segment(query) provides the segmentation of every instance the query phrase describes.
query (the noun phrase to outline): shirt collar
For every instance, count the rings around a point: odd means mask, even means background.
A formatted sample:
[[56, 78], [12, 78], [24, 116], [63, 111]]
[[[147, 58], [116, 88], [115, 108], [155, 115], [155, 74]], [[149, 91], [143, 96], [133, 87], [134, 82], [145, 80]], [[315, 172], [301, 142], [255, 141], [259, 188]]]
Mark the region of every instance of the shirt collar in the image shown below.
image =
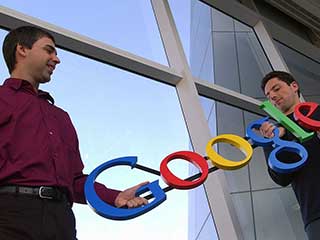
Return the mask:
[[32, 85], [27, 81], [22, 79], [14, 78], [9, 78], [7, 79], [6, 79], [3, 85], [6, 86], [7, 86], [17, 91], [21, 89], [23, 89], [32, 94], [45, 99], [51, 102], [51, 104], [54, 104], [54, 100], [53, 97], [47, 92], [39, 89], [37, 94]]

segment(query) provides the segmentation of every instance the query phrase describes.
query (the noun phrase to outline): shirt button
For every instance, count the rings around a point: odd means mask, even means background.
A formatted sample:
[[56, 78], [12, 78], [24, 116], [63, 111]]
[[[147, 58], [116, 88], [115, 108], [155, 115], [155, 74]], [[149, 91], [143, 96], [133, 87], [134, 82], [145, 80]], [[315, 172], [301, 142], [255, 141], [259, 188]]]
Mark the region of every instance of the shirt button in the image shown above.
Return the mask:
[[48, 133], [51, 135], [53, 135], [53, 132], [51, 131]]

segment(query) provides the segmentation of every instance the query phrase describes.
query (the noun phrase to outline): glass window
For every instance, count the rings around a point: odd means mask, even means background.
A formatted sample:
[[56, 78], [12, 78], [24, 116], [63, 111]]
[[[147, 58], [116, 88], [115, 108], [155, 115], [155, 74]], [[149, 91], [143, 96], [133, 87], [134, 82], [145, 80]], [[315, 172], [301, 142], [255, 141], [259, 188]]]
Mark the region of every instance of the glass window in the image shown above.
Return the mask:
[[[213, 80], [213, 76], [208, 67], [208, 65], [212, 68], [212, 53], [212, 49], [211, 18], [211, 12], [209, 7], [203, 3], [199, 1], [192, 1], [191, 13], [191, 17], [190, 44], [190, 64], [191, 70], [193, 75], [200, 78], [210, 76], [210, 79], [203, 78], [208, 81]], [[204, 66], [207, 66], [205, 69]]]
[[[97, 166], [111, 159], [126, 156], [137, 156], [139, 164], [159, 170], [160, 161], [172, 152], [189, 149], [190, 141], [181, 110], [175, 88], [137, 75], [58, 49], [61, 64], [57, 66], [51, 82], [40, 87], [50, 92], [55, 99], [56, 105], [62, 107], [70, 114], [79, 137], [82, 159], [85, 165], [84, 173], [89, 173]], [[146, 214], [135, 219], [126, 221], [116, 221], [108, 220], [97, 215], [86, 205], [75, 204], [73, 207], [77, 221], [78, 239], [104, 239], [107, 235], [108, 239], [151, 239], [188, 239], [188, 191], [173, 190], [167, 193], [167, 200], [158, 207]], [[162, 187], [166, 186], [160, 177], [123, 166], [113, 168], [99, 175], [98, 180], [109, 187], [117, 189], [124, 189], [146, 180], [151, 181], [159, 179]], [[189, 174], [189, 165], [175, 161], [169, 167], [178, 176], [182, 178]], [[1, 45], [6, 31], [0, 31]], [[3, 64], [3, 57], [1, 52], [1, 67]], [[6, 78], [7, 74], [0, 76]]]
[[[0, 75], [0, 81], [4, 79], [9, 77], [9, 73], [8, 71], [3, 57], [2, 50], [0, 52], [0, 70], [1, 68]], [[2, 48], [2, 43], [4, 38], [7, 33], [7, 31], [3, 31], [5, 30], [0, 29], [0, 34], [1, 50]]]
[[285, 239], [302, 240], [306, 240], [307, 238], [305, 234], [301, 217], [299, 207], [292, 189], [288, 188], [283, 188], [279, 189], [270, 189], [265, 191], [261, 191], [253, 192], [253, 199], [255, 215], [255, 220], [257, 239], [267, 239], [280, 240]]
[[198, 235], [196, 239], [201, 240], [217, 240], [218, 238], [218, 237], [213, 227], [214, 225], [213, 219], [211, 215], [208, 215], [204, 224], [201, 229], [201, 230]]
[[[257, 38], [253, 29], [225, 14], [204, 4], [199, 1], [193, 1], [191, 9], [191, 20], [190, 64], [192, 72], [194, 76], [204, 80], [247, 95], [256, 98], [264, 98], [263, 93], [260, 88], [260, 82], [264, 75], [272, 70], [272, 69]], [[197, 16], [201, 16], [200, 21]], [[197, 24], [198, 20], [202, 23]], [[195, 20], [196, 23], [192, 24]]]
[[176, 27], [178, 31], [184, 50], [186, 56], [188, 61], [189, 61], [190, 41], [190, 27], [191, 21], [190, 23], [191, 18], [191, 14], [190, 10], [191, 5], [191, 1], [180, 1], [171, 0], [167, 1], [169, 2], [170, 9], [172, 13]]
[[[212, 57], [212, 50], [207, 50], [211, 46], [209, 43], [211, 25], [210, 14], [210, 9], [204, 4], [197, 0], [193, 0], [185, 1], [181, 4], [182, 1], [168, 0], [170, 7], [184, 50], [186, 56], [189, 63], [192, 68], [192, 71], [194, 75], [198, 76], [202, 70], [207, 68], [203, 65], [209, 64], [203, 62], [202, 58], [207, 57], [209, 62]], [[203, 79], [212, 79], [212, 73], [209, 77], [207, 70], [202, 73], [207, 75], [205, 76], [201, 75]], [[190, 48], [197, 50], [195, 51], [190, 51]], [[196, 37], [198, 41], [194, 41]]]
[[248, 240], [255, 240], [255, 233], [253, 217], [252, 198], [251, 193], [249, 192], [240, 192], [238, 193], [232, 193], [231, 197], [236, 209], [238, 219], [242, 230], [243, 238], [243, 239]]
[[116, 47], [163, 64], [168, 65], [166, 57], [150, 0], [137, 0], [133, 1], [129, 0], [115, 1], [78, 1], [74, 0], [66, 1], [60, 1], [53, 3], [49, 1], [43, 1], [37, 0], [33, 1], [3, 0], [0, 3], [5, 6], [56, 25], [81, 34]]
[[[187, 239], [197, 239], [197, 237], [202, 230], [208, 219], [208, 217], [212, 219], [212, 215], [208, 204], [208, 201], [204, 187], [205, 186], [200, 186], [189, 192], [189, 238]], [[211, 227], [210, 225], [211, 230], [211, 234], [209, 235], [210, 239], [214, 239], [216, 232], [214, 224], [212, 223]]]
[[309, 58], [277, 41], [274, 41], [276, 45], [280, 51], [285, 60], [288, 67], [290, 71], [299, 83], [300, 84], [301, 92], [306, 99], [307, 100], [313, 100], [319, 102], [320, 82], [320, 63], [314, 60]]

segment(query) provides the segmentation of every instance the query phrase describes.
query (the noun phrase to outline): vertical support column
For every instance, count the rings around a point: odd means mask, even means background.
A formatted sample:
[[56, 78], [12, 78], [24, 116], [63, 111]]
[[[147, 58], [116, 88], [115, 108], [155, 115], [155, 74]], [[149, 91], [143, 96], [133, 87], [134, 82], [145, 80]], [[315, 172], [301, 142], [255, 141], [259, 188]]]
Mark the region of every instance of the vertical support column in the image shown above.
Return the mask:
[[[196, 87], [178, 34], [167, 0], [151, 0], [168, 60], [170, 66], [184, 78], [176, 85], [177, 92], [188, 130], [193, 148], [197, 152], [204, 155], [206, 145], [211, 137], [209, 127], [200, 103]], [[224, 172], [219, 170], [215, 174], [211, 174], [205, 184], [206, 191], [209, 199], [210, 208], [213, 214], [216, 227], [219, 238], [223, 240], [235, 240], [242, 239], [241, 231], [229, 192], [226, 188], [227, 186]]]

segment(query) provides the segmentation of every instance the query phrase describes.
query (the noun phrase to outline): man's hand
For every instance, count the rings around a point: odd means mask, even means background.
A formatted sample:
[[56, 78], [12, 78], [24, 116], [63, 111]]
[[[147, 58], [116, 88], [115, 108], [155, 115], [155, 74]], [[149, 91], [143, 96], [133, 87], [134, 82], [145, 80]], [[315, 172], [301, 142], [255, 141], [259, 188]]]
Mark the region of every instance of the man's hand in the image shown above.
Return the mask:
[[[261, 126], [259, 130], [259, 131], [261, 135], [267, 138], [273, 138], [274, 136], [274, 132], [273, 132], [276, 127], [275, 125], [269, 122], [264, 122]], [[278, 127], [279, 131], [279, 137], [282, 137], [285, 133], [285, 128], [282, 127]]]
[[115, 200], [115, 206], [118, 207], [118, 208], [127, 206], [129, 208], [133, 208], [138, 207], [144, 205], [145, 205], [149, 202], [144, 198], [135, 196], [136, 191], [142, 186], [147, 184], [150, 182], [144, 182], [120, 192]]

